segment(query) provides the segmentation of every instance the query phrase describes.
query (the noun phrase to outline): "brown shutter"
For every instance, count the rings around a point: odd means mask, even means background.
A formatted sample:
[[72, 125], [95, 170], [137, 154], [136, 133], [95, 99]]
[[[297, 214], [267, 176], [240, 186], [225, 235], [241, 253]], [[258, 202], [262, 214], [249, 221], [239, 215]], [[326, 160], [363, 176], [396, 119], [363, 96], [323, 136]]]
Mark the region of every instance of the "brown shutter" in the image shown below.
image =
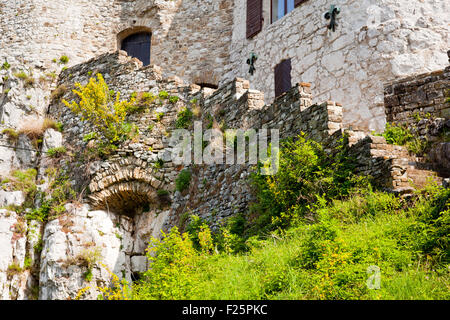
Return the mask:
[[291, 61], [290, 59], [286, 59], [281, 62], [277, 65], [275, 67], [275, 97], [277, 97], [283, 93], [291, 89]]
[[262, 0], [247, 0], [247, 30], [246, 34], [247, 38], [250, 38], [257, 34], [257, 33], [261, 31], [262, 27], [263, 15], [262, 4]]
[[308, 0], [295, 0], [294, 5], [294, 7], [296, 7], [303, 3], [307, 1]]

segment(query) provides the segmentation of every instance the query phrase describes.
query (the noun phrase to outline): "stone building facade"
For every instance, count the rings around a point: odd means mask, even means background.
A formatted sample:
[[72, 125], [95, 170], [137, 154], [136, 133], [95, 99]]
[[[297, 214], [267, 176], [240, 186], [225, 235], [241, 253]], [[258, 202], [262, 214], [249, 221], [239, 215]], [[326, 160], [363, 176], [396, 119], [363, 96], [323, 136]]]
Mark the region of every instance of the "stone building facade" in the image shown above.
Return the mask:
[[[96, 287], [109, 285], [111, 272], [129, 281], [147, 268], [145, 250], [150, 236], [159, 237], [160, 231], [182, 224], [187, 214], [196, 214], [216, 225], [234, 214], [245, 211], [254, 199], [247, 179], [253, 168], [247, 165], [176, 165], [172, 161], [173, 146], [169, 139], [180, 110], [186, 106], [199, 108], [198, 120], [217, 129], [222, 122], [230, 128], [279, 129], [281, 139], [302, 132], [328, 149], [347, 132], [349, 148], [357, 161], [356, 172], [373, 176], [383, 188], [402, 194], [411, 190], [410, 180], [420, 186], [432, 175], [439, 183], [450, 174], [448, 154], [449, 143], [441, 141], [442, 133], [450, 127], [448, 120], [449, 71], [446, 53], [449, 41], [449, 4], [445, 1], [337, 0], [332, 3], [324, 0], [287, 1], [297, 6], [271, 24], [274, 0], [117, 0], [79, 1], [10, 0], [0, 3], [0, 175], [3, 181], [15, 169], [38, 169], [37, 186], [43, 192], [48, 191], [46, 168], [66, 168], [72, 186], [77, 188], [79, 200], [65, 205], [65, 213], [45, 223], [25, 219], [25, 213], [11, 210], [24, 204], [24, 193], [3, 182], [0, 194], [0, 299], [73, 299], [81, 289], [86, 288], [83, 298], [95, 299], [99, 292]], [[110, 88], [128, 98], [133, 94], [166, 92], [179, 98], [176, 102], [160, 101], [149, 106], [147, 111], [129, 118], [139, 129], [139, 135], [123, 144], [107, 158], [91, 161], [79, 153], [89, 147], [84, 135], [92, 133], [92, 126], [74, 115], [61, 102], [61, 97], [71, 101], [75, 82], [85, 83], [98, 72], [103, 75]], [[435, 144], [429, 159], [414, 157], [403, 147], [390, 145], [381, 137], [370, 134], [368, 129], [382, 129], [386, 119], [412, 124], [413, 111], [430, 112], [434, 118], [420, 120], [415, 129]], [[27, 117], [31, 119], [53, 118], [63, 125], [62, 133], [50, 128], [43, 134], [41, 145], [34, 144], [26, 134], [21, 134], [13, 144], [3, 129], [19, 130]], [[151, 34], [150, 66], [119, 50], [123, 41], [138, 33]], [[275, 67], [286, 58], [291, 60], [289, 89], [275, 98]], [[78, 259], [87, 251], [99, 250], [100, 260], [91, 270], [91, 280], [85, 279], [86, 268]], [[262, 20], [253, 20], [258, 26], [247, 39], [247, 5], [258, 3]], [[192, 172], [190, 187], [182, 193], [175, 190], [175, 179], [184, 168]], [[340, 6], [335, 32], [329, 31], [324, 14], [333, 3]], [[45, 152], [63, 146], [69, 152], [55, 160]], [[258, 56], [252, 76], [246, 61], [252, 52]], [[43, 203], [32, 204], [38, 209]]]
[[[363, 129], [380, 130], [384, 129], [385, 119], [383, 104], [383, 84], [396, 78], [429, 72], [444, 68], [447, 64], [446, 52], [450, 43], [449, 16], [450, 5], [448, 1], [366, 0], [339, 0], [335, 1], [317, 0], [298, 1], [299, 5], [283, 17], [271, 23], [271, 0], [262, 0], [263, 19], [261, 31], [250, 38], [246, 37], [247, 22], [246, 18], [247, 0], [237, 0], [235, 4], [232, 42], [230, 52], [230, 59], [234, 76], [249, 78], [254, 88], [263, 92], [268, 102], [273, 100], [275, 94], [274, 75], [274, 67], [284, 59], [290, 58], [292, 66], [292, 85], [299, 82], [310, 82], [315, 95], [314, 103], [331, 99], [342, 103], [344, 107], [344, 122]], [[337, 17], [337, 26], [334, 33], [326, 27], [331, 21], [324, 19], [324, 13], [328, 11], [333, 4], [341, 9]], [[252, 52], [257, 53], [256, 71], [252, 76], [248, 74], [248, 66], [245, 62]]]

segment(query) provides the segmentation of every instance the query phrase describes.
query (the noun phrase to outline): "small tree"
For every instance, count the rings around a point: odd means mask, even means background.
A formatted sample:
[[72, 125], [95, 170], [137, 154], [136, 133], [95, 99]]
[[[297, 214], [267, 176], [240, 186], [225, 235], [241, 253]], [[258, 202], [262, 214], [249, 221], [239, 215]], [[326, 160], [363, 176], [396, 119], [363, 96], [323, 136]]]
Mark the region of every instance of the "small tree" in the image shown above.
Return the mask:
[[80, 90], [72, 90], [81, 99], [78, 103], [74, 101], [68, 102], [63, 99], [63, 103], [75, 113], [81, 116], [81, 120], [86, 120], [93, 124], [99, 132], [110, 143], [115, 144], [127, 136], [128, 131], [124, 122], [127, 115], [127, 111], [131, 109], [135, 103], [135, 99], [120, 101], [120, 92], [110, 91], [102, 75], [97, 73], [97, 79], [91, 78], [86, 86], [82, 86], [79, 82], [74, 85]]

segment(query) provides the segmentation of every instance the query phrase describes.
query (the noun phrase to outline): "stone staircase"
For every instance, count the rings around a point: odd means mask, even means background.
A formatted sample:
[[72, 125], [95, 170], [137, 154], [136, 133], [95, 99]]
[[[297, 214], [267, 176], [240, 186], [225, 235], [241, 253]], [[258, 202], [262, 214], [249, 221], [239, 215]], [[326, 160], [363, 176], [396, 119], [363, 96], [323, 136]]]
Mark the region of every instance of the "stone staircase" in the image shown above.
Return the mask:
[[432, 165], [426, 162], [425, 158], [418, 157], [411, 155], [405, 147], [388, 144], [384, 138], [380, 136], [366, 135], [359, 132], [348, 131], [350, 145], [359, 165], [356, 170], [361, 174], [371, 175], [387, 189], [399, 194], [410, 194], [414, 189], [418, 189], [423, 187], [432, 180], [442, 185], [445, 177], [439, 176], [437, 172], [433, 170]]

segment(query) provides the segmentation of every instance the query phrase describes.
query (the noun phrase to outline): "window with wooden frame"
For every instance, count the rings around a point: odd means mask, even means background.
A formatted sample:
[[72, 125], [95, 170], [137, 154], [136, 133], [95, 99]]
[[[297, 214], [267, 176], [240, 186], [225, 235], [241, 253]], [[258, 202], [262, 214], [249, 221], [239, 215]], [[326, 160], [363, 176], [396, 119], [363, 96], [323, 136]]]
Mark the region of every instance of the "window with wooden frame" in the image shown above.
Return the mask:
[[272, 23], [278, 20], [293, 10], [294, 8], [307, 1], [308, 0], [271, 0], [271, 23]]
[[275, 97], [279, 96], [285, 92], [290, 90], [292, 86], [291, 83], [291, 59], [285, 59], [275, 66], [274, 72], [275, 84]]

